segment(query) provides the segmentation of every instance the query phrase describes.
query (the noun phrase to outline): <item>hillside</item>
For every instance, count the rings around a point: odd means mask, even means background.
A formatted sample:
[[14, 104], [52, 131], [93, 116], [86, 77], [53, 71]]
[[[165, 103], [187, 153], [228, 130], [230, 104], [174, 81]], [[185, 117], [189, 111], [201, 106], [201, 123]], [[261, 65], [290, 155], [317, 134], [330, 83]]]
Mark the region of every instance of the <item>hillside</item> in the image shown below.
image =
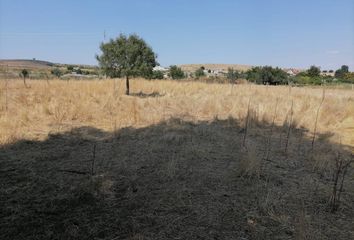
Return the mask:
[[34, 70], [35, 69], [47, 69], [55, 65], [56, 64], [47, 61], [35, 60], [30, 60], [20, 59], [16, 60], [0, 60], [0, 67], [7, 67], [10, 69], [25, 68]]
[[85, 69], [89, 69], [97, 67], [93, 65], [77, 64], [70, 64], [58, 63], [54, 63], [47, 61], [40, 60], [14, 59], [5, 59], [1, 60], [0, 58], [0, 68], [4, 68], [8, 67], [10, 69], [20, 69], [24, 68], [32, 70], [44, 70], [49, 69], [52, 67], [65, 67], [71, 65], [77, 67], [78, 67]]

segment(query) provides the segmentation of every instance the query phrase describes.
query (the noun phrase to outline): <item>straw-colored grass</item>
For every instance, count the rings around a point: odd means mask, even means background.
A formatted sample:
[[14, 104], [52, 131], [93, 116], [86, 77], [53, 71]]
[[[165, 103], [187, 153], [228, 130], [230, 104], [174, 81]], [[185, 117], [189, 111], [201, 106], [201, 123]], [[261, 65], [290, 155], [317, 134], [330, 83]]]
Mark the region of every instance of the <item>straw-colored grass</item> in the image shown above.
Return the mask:
[[[293, 100], [293, 125], [297, 128], [302, 127], [308, 130], [309, 135], [313, 134], [317, 110], [321, 102], [323, 88], [290, 88], [286, 86], [233, 85], [223, 84], [209, 84], [197, 82], [151, 81], [139, 79], [132, 80], [132, 93], [138, 93], [142, 92], [141, 96], [124, 96], [124, 83], [121, 79], [110, 80], [70, 81], [52, 80], [49, 84], [45, 81], [29, 81], [30, 88], [26, 88], [21, 80], [10, 80], [6, 89], [6, 81], [1, 81], [0, 100], [0, 144], [10, 143], [19, 139], [43, 139], [50, 133], [61, 131], [66, 131], [79, 126], [90, 126], [109, 131], [117, 130], [124, 127], [131, 126], [137, 128], [151, 125], [173, 117], [196, 121], [202, 120], [225, 119], [231, 116], [236, 119], [244, 119], [247, 114], [247, 107], [250, 99], [252, 116], [253, 120], [272, 122], [276, 103], [278, 97], [277, 115], [275, 121], [276, 126], [284, 124], [289, 116], [289, 110]], [[340, 142], [345, 145], [354, 146], [354, 91], [325, 88], [325, 100], [320, 109], [317, 126], [318, 133], [331, 133], [331, 141]]]

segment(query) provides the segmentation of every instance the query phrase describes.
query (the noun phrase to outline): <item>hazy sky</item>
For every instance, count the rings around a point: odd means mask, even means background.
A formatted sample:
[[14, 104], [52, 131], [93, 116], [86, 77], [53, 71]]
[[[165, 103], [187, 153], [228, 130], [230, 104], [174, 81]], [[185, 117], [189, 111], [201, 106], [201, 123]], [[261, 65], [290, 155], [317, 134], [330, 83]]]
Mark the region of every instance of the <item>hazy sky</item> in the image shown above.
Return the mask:
[[162, 66], [186, 63], [232, 63], [258, 65], [269, 65], [285, 67], [307, 67], [313, 64], [320, 66], [324, 69], [336, 69], [343, 64], [349, 65], [354, 71], [354, 0], [202, 0], [99, 0], [56, 0], [0, 0], [0, 59], [34, 58], [62, 63], [96, 64], [95, 54], [99, 53], [99, 45], [104, 39], [104, 30], [106, 34], [106, 40], [122, 33], [136, 33], [144, 38], [153, 48], [158, 55], [158, 60]]

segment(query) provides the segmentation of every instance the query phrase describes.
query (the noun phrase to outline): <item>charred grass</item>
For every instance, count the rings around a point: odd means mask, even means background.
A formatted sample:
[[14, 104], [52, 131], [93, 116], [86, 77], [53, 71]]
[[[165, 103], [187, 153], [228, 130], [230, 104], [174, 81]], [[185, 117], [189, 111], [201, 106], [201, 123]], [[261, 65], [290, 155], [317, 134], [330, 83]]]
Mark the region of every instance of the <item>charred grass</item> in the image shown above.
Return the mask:
[[[7, 239], [352, 239], [354, 235], [354, 190], [353, 168], [350, 168], [345, 181], [340, 205], [335, 213], [330, 212], [330, 198], [332, 193], [335, 154], [339, 152], [344, 159], [352, 159], [350, 149], [327, 140], [328, 136], [319, 134], [314, 151], [311, 146], [312, 138], [307, 136], [305, 129], [293, 127], [289, 136], [288, 127], [277, 126], [250, 118], [246, 140], [243, 145], [245, 127], [243, 122], [231, 117], [225, 120], [199, 121], [187, 121], [177, 117], [141, 128], [126, 127], [112, 132], [90, 127], [78, 127], [66, 132], [50, 134], [46, 140], [19, 140], [0, 147], [0, 239]], [[270, 132], [272, 136], [269, 143]]]

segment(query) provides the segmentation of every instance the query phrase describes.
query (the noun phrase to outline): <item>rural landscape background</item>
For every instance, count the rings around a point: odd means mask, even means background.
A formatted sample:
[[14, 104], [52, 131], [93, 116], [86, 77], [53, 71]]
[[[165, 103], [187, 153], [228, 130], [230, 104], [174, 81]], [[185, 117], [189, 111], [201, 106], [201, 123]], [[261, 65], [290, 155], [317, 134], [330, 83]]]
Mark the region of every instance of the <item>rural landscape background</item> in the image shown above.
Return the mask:
[[[247, 34], [254, 34], [272, 49], [276, 36], [302, 29], [324, 28], [331, 24], [353, 27], [354, 3], [345, 0], [339, 4], [328, 1], [308, 1], [308, 8], [271, 1], [249, 3], [228, 1], [198, 3], [150, 1], [109, 1], [103, 6], [97, 1], [89, 1], [86, 6], [61, 0], [61, 5], [36, 1], [26, 7], [32, 11], [19, 10], [29, 19], [27, 24], [16, 22], [14, 13], [21, 1], [0, 1], [0, 175], [0, 239], [262, 239], [353, 239], [354, 233], [354, 60], [347, 56], [353, 53], [353, 38], [338, 38], [333, 44], [322, 49], [326, 57], [314, 53], [282, 49], [289, 57], [283, 58], [275, 52], [264, 57], [262, 48], [249, 48], [250, 54], [227, 43], [223, 50], [223, 39], [244, 32], [245, 46], [255, 39]], [[53, 10], [52, 16], [42, 13], [40, 9], [65, 8], [72, 16], [64, 20], [73, 22], [90, 19], [77, 31], [56, 21], [57, 12]], [[173, 41], [155, 25], [149, 25], [151, 20], [163, 24], [164, 19], [175, 28], [162, 28], [172, 35], [177, 31], [192, 35], [188, 40]], [[310, 30], [307, 37], [295, 39], [300, 44], [310, 44], [312, 33], [319, 43], [311, 48], [316, 51], [333, 39], [319, 38], [323, 32]], [[195, 11], [202, 8], [205, 13], [223, 12], [217, 25]], [[194, 24], [202, 19], [207, 20], [200, 29], [207, 29], [211, 40], [199, 37]], [[307, 13], [304, 21], [295, 23], [289, 16], [298, 16], [298, 7]], [[273, 22], [278, 17], [295, 27], [290, 31]], [[254, 23], [241, 21], [251, 13], [254, 8], [259, 15]], [[171, 51], [166, 51], [165, 45], [149, 35], [149, 31], [168, 41]], [[178, 51], [198, 44], [204, 47], [180, 56]], [[335, 30], [338, 36], [349, 37], [354, 32], [348, 28]], [[92, 31], [101, 31], [100, 36], [81, 33], [91, 23]], [[119, 31], [105, 28], [113, 18], [120, 27]], [[333, 14], [319, 22], [315, 10]], [[75, 45], [79, 38], [82, 42], [73, 56], [68, 44]], [[273, 13], [265, 18], [262, 8], [271, 8]], [[238, 16], [234, 15], [235, 8], [248, 10]], [[128, 9], [128, 13], [109, 12], [113, 9]], [[241, 53], [233, 59], [229, 53], [236, 49]], [[261, 20], [270, 21], [268, 26], [257, 25]], [[186, 12], [180, 16], [172, 9], [182, 9]], [[84, 56], [89, 50], [94, 52], [89, 60]], [[283, 38], [284, 42], [295, 44], [294, 40]], [[253, 25], [259, 27], [254, 33], [249, 30]], [[97, 22], [88, 17], [97, 13]], [[96, 12], [106, 8], [107, 15]], [[92, 42], [96, 45], [93, 51], [89, 46]], [[241, 31], [238, 20], [245, 25]], [[270, 32], [262, 39], [265, 29]], [[28, 29], [19, 34], [24, 25]], [[235, 43], [243, 37], [235, 37]]]

